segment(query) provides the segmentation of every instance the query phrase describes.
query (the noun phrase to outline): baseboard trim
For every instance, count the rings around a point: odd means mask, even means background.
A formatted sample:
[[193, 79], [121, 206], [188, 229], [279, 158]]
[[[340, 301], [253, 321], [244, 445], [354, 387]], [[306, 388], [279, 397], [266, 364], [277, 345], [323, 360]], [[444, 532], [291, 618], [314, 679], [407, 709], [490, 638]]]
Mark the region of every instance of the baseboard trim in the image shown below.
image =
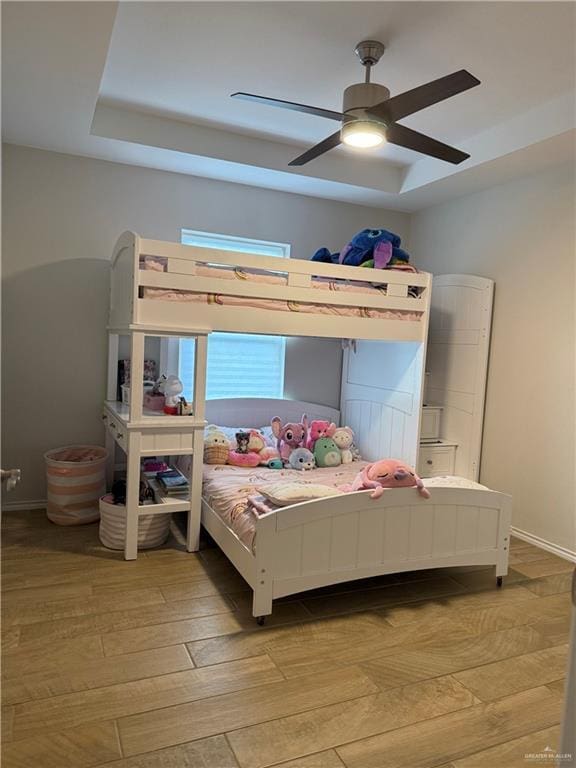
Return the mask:
[[557, 556], [568, 560], [576, 564], [576, 552], [560, 546], [540, 537], [517, 528], [515, 526], [511, 526], [511, 531], [512, 535], [535, 546], [545, 550]]
[[2, 505], [2, 512], [27, 511], [42, 509], [46, 509], [47, 505], [47, 500], [43, 499], [38, 499], [34, 500], [25, 501], [3, 502]]

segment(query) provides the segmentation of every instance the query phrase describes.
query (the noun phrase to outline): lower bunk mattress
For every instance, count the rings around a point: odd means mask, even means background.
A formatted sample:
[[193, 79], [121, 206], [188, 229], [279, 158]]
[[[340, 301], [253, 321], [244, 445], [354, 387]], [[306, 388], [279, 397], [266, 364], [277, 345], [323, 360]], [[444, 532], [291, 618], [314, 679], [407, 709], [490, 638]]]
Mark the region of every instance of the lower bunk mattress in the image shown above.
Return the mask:
[[[259, 515], [278, 508], [258, 492], [258, 488], [283, 480], [336, 487], [351, 483], [357, 474], [368, 462], [361, 461], [329, 468], [319, 468], [304, 472], [290, 469], [276, 470], [263, 467], [248, 468], [225, 465], [204, 465], [203, 474], [203, 498], [210, 507], [237, 536], [247, 549], [253, 552], [256, 545], [255, 537], [256, 521]], [[485, 490], [490, 490], [484, 486], [464, 478], [455, 476], [424, 478], [425, 487], [454, 487]]]

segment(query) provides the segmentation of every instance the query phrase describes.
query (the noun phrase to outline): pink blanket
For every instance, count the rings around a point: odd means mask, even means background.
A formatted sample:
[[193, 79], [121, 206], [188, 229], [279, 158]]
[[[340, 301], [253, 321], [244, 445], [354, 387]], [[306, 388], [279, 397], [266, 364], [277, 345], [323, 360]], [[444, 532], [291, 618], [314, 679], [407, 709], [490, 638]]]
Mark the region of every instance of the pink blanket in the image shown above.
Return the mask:
[[354, 462], [337, 467], [324, 468], [303, 472], [291, 469], [275, 470], [262, 467], [254, 468], [244, 468], [226, 465], [204, 465], [203, 478], [203, 497], [211, 507], [238, 536], [248, 549], [254, 549], [255, 523], [257, 515], [278, 509], [257, 492], [258, 487], [284, 479], [292, 479], [297, 482], [318, 483], [336, 487], [346, 483], [350, 483], [366, 462]]
[[[203, 293], [186, 290], [144, 287], [142, 291], [142, 298], [168, 301], [187, 302], [197, 302], [210, 305], [233, 306], [247, 306], [269, 310], [317, 314], [417, 321], [421, 319], [421, 313], [403, 310], [391, 310], [357, 306], [340, 306], [328, 303], [322, 304], [226, 295], [215, 293]], [[196, 274], [200, 277], [216, 278], [223, 281], [239, 281], [279, 285], [287, 285], [287, 278], [283, 275], [265, 274], [238, 268], [225, 269], [198, 265]], [[312, 287], [322, 291], [363, 293], [369, 295], [386, 295], [386, 287], [359, 282], [340, 281], [321, 278], [313, 278]], [[163, 263], [157, 259], [148, 258], [141, 263], [141, 269], [156, 271], [165, 271]], [[175, 273], [174, 279], [177, 284], [178, 277]]]

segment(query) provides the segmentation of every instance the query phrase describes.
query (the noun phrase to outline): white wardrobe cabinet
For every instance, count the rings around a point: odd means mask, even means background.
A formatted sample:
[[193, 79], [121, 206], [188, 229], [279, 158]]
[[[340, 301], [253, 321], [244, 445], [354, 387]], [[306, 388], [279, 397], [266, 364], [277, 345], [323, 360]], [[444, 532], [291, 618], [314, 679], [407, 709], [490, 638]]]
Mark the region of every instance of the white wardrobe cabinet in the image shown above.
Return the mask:
[[[494, 287], [493, 281], [483, 277], [453, 274], [433, 276], [430, 323], [427, 348], [425, 405], [422, 409], [418, 468], [423, 477], [447, 474], [455, 474], [478, 482], [479, 473]], [[439, 440], [437, 444], [431, 444], [431, 440]]]

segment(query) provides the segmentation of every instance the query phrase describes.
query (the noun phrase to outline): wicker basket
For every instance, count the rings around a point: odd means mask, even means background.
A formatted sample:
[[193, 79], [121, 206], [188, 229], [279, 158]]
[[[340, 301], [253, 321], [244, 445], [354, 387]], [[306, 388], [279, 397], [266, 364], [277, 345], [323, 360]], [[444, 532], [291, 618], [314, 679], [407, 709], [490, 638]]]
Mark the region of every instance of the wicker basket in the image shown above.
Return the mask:
[[204, 463], [214, 465], [223, 465], [227, 463], [228, 459], [229, 449], [223, 445], [216, 445], [212, 446], [206, 446], [204, 449]]
[[[122, 550], [124, 546], [126, 519], [126, 509], [124, 505], [116, 505], [112, 503], [113, 497], [109, 494], [100, 498], [99, 504], [100, 508], [100, 518], [99, 537], [102, 544], [109, 549]], [[170, 514], [151, 514], [149, 515], [140, 515], [138, 522], [138, 549], [146, 549], [161, 546], [168, 539], [170, 527]]]

